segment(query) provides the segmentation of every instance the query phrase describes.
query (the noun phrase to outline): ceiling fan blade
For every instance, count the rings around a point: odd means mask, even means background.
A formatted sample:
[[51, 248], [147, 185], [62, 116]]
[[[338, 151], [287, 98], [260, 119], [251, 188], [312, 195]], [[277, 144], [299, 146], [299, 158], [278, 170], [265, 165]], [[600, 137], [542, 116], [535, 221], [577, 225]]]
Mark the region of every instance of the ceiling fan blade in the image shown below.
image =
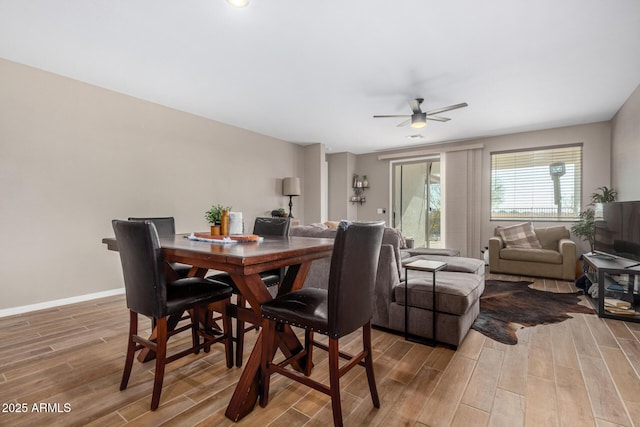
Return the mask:
[[451, 119], [443, 117], [433, 116], [429, 116], [427, 115], [426, 119], [428, 120], [432, 120], [442, 122], [446, 122], [450, 120], [452, 120]]
[[469, 105], [465, 102], [463, 103], [457, 104], [446, 107], [441, 108], [428, 111], [426, 112], [427, 116], [437, 114], [448, 111], [460, 108], [466, 107]]
[[402, 127], [408, 125], [411, 121], [411, 119], [408, 119], [402, 122], [395, 126], [399, 127]]
[[377, 118], [391, 118], [406, 117], [410, 117], [410, 115], [375, 115], [372, 117]]
[[416, 98], [418, 99], [414, 99], [407, 102], [409, 103], [411, 110], [412, 108], [413, 113], [422, 113], [420, 106], [423, 101], [424, 100], [420, 98]]

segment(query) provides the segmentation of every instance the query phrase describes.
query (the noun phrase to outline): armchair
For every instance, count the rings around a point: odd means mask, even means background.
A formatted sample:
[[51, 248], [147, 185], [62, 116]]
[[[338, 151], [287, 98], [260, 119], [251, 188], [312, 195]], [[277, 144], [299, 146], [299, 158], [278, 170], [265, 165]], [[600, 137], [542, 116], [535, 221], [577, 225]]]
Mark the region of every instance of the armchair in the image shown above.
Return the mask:
[[489, 238], [489, 269], [491, 273], [501, 273], [525, 276], [535, 276], [552, 278], [564, 280], [575, 280], [576, 245], [570, 238], [569, 230], [562, 226], [556, 226], [544, 228], [533, 229], [534, 236], [530, 240], [536, 241], [540, 244], [533, 247], [522, 247], [509, 245], [509, 241], [505, 237], [504, 231], [515, 228], [523, 224], [510, 227], [497, 227], [494, 237]]

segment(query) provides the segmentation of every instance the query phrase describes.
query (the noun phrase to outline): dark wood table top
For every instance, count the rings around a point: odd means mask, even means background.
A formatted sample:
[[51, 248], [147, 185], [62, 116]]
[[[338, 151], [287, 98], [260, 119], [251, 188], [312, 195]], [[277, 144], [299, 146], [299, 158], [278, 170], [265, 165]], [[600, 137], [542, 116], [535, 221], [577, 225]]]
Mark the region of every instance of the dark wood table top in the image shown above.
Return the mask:
[[[189, 240], [186, 234], [178, 234], [172, 237], [163, 237], [159, 239], [166, 261], [173, 262], [180, 262], [200, 267], [244, 274], [252, 274], [298, 263], [309, 260], [325, 257], [330, 255], [334, 243], [333, 239], [298, 237], [282, 237], [266, 236], [262, 242], [254, 242], [223, 244]], [[102, 239], [102, 243], [106, 244], [109, 250], [117, 250], [117, 243], [114, 237]]]

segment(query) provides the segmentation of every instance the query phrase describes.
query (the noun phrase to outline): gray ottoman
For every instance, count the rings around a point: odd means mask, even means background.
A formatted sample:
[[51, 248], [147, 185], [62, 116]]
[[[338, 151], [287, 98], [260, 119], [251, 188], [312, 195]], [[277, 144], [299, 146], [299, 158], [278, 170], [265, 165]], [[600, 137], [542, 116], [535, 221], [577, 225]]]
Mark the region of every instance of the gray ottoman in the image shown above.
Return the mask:
[[[437, 306], [436, 339], [440, 341], [457, 347], [463, 340], [479, 313], [479, 298], [484, 290], [484, 262], [477, 259], [454, 257], [441, 257], [447, 259], [433, 259], [437, 256], [420, 255], [403, 260], [403, 263], [419, 259], [426, 259], [442, 261], [448, 263], [447, 269], [436, 273], [436, 290]], [[408, 300], [409, 334], [432, 339], [433, 305], [432, 274], [415, 271], [408, 271]], [[389, 308], [389, 328], [404, 331], [405, 300], [404, 276], [402, 283], [394, 288], [393, 299]]]

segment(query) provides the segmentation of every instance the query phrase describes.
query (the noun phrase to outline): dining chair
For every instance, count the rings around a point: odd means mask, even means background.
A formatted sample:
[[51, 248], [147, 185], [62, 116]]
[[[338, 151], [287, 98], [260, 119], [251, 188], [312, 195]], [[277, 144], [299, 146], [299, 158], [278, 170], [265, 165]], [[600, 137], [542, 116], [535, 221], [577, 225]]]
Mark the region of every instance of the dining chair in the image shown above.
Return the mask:
[[[129, 217], [128, 221], [149, 221], [153, 222], [160, 237], [171, 237], [176, 234], [174, 217]], [[175, 272], [175, 279], [187, 277], [190, 270], [191, 270], [191, 266], [184, 264], [175, 262], [167, 263], [173, 272]]]
[[[290, 218], [286, 217], [257, 217], [254, 223], [253, 234], [261, 236], [288, 236], [290, 228]], [[244, 336], [245, 332], [254, 329], [258, 329], [259, 325], [255, 325], [245, 329], [245, 322], [236, 317], [236, 334], [234, 341], [236, 346], [235, 357], [236, 366], [241, 368], [243, 361], [243, 352]], [[245, 307], [246, 301], [231, 278], [228, 273], [223, 272], [207, 277], [207, 278], [225, 283], [232, 287], [235, 295], [236, 293], [236, 305], [239, 307]], [[281, 268], [261, 273], [260, 274], [262, 280], [267, 287], [271, 287], [276, 286], [282, 282], [284, 275], [284, 268]]]
[[[114, 220], [112, 223], [120, 256], [125, 286], [126, 301], [130, 316], [130, 324], [125, 365], [119, 390], [125, 390], [129, 380], [136, 351], [146, 348], [154, 352], [156, 359], [154, 383], [150, 410], [158, 409], [166, 364], [190, 354], [197, 354], [200, 349], [209, 349], [211, 345], [220, 342], [224, 343], [227, 367], [233, 367], [233, 358], [229, 307], [232, 289], [227, 285], [200, 278], [184, 278], [168, 283], [165, 276], [164, 261], [156, 228], [152, 221], [126, 221]], [[191, 347], [167, 356], [167, 342], [170, 337], [187, 330], [191, 330], [192, 338]], [[155, 336], [148, 339], [138, 335], [138, 314], [151, 318]], [[223, 314], [223, 333], [211, 329], [208, 312], [209, 307]], [[189, 318], [189, 323], [183, 326], [177, 327], [178, 323]], [[182, 317], [184, 311], [189, 311], [190, 316]]]
[[[379, 408], [380, 404], [375, 381], [371, 341], [371, 323], [374, 301], [374, 288], [385, 222], [351, 223], [343, 221], [339, 224], [332, 253], [329, 276], [328, 289], [305, 288], [282, 295], [260, 306], [263, 320], [261, 363], [261, 377], [260, 406], [268, 405], [270, 377], [273, 373], [278, 373], [331, 396], [334, 424], [342, 427], [342, 417], [339, 379], [356, 365], [364, 366], [374, 407]], [[276, 341], [283, 324], [299, 327], [305, 329], [304, 350], [278, 363], [271, 363], [278, 346]], [[313, 346], [328, 351], [329, 373], [329, 385], [310, 379]], [[350, 355], [339, 351], [339, 339], [355, 331], [362, 327], [362, 351], [356, 355]], [[286, 367], [306, 356], [308, 368], [302, 373]], [[313, 340], [314, 332], [328, 336], [328, 346]], [[340, 357], [349, 361], [340, 367]]]

